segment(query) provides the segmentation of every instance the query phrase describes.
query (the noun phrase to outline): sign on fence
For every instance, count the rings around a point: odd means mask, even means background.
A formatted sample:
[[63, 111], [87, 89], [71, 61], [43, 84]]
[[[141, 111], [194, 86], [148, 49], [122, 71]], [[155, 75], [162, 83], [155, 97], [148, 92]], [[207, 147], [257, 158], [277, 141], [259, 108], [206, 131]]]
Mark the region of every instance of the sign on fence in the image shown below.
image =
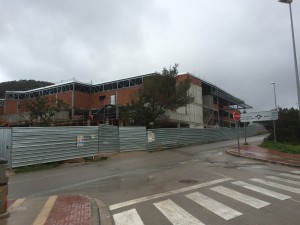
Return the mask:
[[77, 141], [77, 147], [83, 147], [84, 145], [84, 136], [82, 135], [78, 135], [76, 139]]
[[154, 142], [155, 140], [155, 133], [152, 131], [147, 131], [148, 141], [149, 142]]

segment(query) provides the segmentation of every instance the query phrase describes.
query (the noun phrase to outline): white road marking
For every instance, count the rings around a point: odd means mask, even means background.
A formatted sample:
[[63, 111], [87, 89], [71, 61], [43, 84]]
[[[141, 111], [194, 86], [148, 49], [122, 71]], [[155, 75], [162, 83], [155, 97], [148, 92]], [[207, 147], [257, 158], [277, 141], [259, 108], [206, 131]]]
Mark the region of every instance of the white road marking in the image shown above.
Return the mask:
[[33, 225], [43, 225], [45, 224], [50, 213], [54, 205], [57, 198], [57, 196], [52, 196], [50, 197], [49, 197], [42, 210], [34, 222]]
[[252, 181], [256, 182], [269, 186], [281, 189], [287, 191], [295, 193], [300, 194], [300, 189], [284, 185], [268, 181], [267, 181], [260, 179], [255, 178], [251, 179]]
[[238, 182], [232, 182], [232, 184], [234, 184], [238, 186], [240, 186], [253, 191], [266, 195], [277, 199], [282, 200], [290, 199], [292, 197], [276, 192], [272, 191], [268, 189], [263, 188], [253, 185], [240, 181], [236, 181]]
[[300, 185], [300, 182], [298, 181], [291, 180], [277, 177], [273, 176], [266, 176], [266, 178], [278, 181], [281, 181], [287, 183], [298, 185]]
[[280, 173], [279, 175], [288, 177], [293, 178], [300, 179], [300, 176], [286, 173]]
[[243, 215], [243, 214], [225, 205], [198, 192], [197, 192], [186, 195], [184, 195], [193, 201], [204, 207], [209, 210], [226, 220], [229, 220], [238, 216]]
[[7, 210], [8, 212], [12, 212], [13, 211], [23, 203], [25, 199], [24, 198], [22, 199], [17, 199]]
[[300, 174], [300, 171], [291, 171], [291, 173], [298, 174]]
[[111, 205], [109, 207], [110, 210], [113, 210], [128, 206], [147, 201], [159, 198], [168, 196], [174, 194], [176, 194], [188, 191], [193, 190], [200, 188], [205, 187], [212, 185], [218, 184], [223, 182], [233, 180], [232, 178], [227, 178], [229, 177], [225, 178], [219, 179], [212, 181], [203, 183], [187, 187], [162, 193], [152, 195], [139, 198], [123, 202]]
[[197, 219], [182, 208], [170, 200], [166, 200], [160, 202], [154, 203], [155, 207], [174, 225], [205, 225]]
[[136, 209], [132, 209], [130, 210], [129, 210], [116, 214], [113, 215], [114, 221], [115, 221], [115, 225], [144, 225], [144, 224], [141, 219]]
[[263, 201], [258, 199], [241, 193], [224, 187], [222, 186], [218, 186], [210, 189], [226, 196], [236, 200], [253, 207], [258, 209], [266, 206], [270, 204], [270, 203]]

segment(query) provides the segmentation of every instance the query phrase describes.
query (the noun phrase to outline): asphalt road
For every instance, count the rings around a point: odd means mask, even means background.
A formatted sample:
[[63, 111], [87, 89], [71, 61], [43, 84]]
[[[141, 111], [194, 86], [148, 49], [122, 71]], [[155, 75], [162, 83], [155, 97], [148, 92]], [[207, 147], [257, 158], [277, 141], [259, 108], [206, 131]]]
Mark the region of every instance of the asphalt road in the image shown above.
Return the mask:
[[[20, 174], [10, 177], [9, 184], [9, 198], [13, 199], [62, 194], [82, 194], [103, 200], [108, 206], [116, 224], [148, 225], [179, 224], [185, 225], [198, 224], [212, 224], [216, 225], [227, 224], [252, 225], [256, 224], [265, 225], [300, 225], [300, 169], [271, 164], [227, 155], [224, 150], [230, 146], [235, 145], [237, 141], [226, 141], [215, 143], [150, 153], [146, 152], [129, 152], [112, 155], [108, 160], [81, 165], [70, 166], [44, 171]], [[263, 137], [248, 138], [248, 142], [260, 141]]]

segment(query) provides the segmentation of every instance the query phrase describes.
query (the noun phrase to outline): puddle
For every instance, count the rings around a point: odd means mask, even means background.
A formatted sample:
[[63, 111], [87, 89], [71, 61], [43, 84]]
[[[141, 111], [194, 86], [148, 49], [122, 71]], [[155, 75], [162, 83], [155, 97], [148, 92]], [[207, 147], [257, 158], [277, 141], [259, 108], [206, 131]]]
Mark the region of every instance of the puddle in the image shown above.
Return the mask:
[[236, 161], [232, 162], [226, 161], [209, 161], [210, 167], [214, 167], [231, 168], [259, 168], [257, 169], [266, 167], [264, 163], [255, 162], [245, 161]]

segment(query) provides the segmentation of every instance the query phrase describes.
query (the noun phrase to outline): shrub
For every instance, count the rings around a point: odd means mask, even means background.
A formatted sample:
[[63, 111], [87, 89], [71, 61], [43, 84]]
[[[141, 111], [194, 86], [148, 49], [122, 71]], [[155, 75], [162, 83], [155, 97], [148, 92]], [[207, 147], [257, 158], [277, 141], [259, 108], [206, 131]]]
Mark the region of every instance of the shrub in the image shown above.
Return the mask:
[[[275, 129], [276, 127], [276, 137], [277, 141], [282, 142], [286, 142], [296, 144], [300, 144], [300, 125], [299, 110], [294, 108], [286, 109], [288, 108], [279, 108], [279, 112], [278, 110], [279, 116], [278, 114], [279, 118], [275, 123], [276, 123]], [[270, 134], [268, 138], [270, 140], [274, 140], [274, 133], [273, 122], [271, 121], [266, 121], [264, 122], [263, 123], [264, 127], [268, 130]]]

